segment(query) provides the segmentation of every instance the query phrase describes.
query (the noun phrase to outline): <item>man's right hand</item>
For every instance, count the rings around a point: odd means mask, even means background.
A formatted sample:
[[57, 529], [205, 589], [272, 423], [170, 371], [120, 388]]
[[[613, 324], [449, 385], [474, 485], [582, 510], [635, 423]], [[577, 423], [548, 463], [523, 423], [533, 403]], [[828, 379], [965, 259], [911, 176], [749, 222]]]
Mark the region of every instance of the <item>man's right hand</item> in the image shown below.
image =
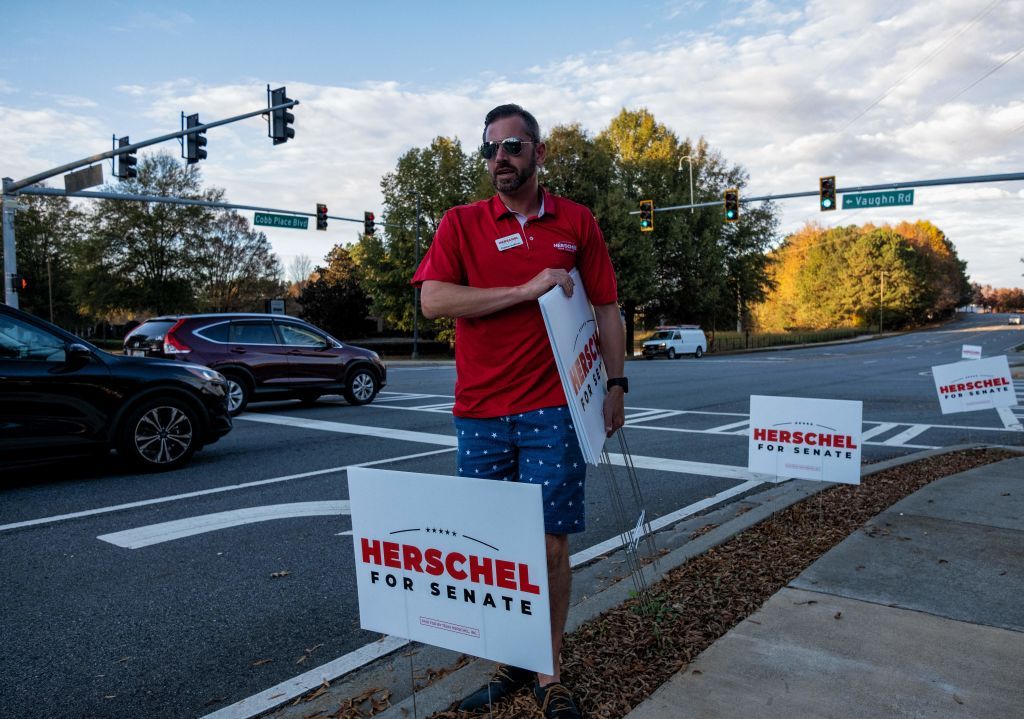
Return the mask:
[[571, 297], [573, 293], [574, 285], [572, 278], [568, 271], [558, 268], [547, 268], [539, 273], [521, 287], [526, 295], [528, 300], [537, 299], [555, 286], [561, 286], [566, 296]]

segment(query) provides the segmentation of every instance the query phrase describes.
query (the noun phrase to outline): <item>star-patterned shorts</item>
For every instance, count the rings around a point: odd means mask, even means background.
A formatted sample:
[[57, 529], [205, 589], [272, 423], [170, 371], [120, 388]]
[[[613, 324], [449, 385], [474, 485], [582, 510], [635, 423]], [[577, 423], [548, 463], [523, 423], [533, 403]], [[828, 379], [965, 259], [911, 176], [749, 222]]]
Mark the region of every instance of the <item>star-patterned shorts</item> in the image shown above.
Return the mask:
[[586, 468], [567, 405], [490, 419], [454, 418], [458, 441], [457, 469], [460, 476], [527, 482], [541, 485], [544, 509], [545, 531], [551, 534], [566, 534], [585, 531], [584, 484]]

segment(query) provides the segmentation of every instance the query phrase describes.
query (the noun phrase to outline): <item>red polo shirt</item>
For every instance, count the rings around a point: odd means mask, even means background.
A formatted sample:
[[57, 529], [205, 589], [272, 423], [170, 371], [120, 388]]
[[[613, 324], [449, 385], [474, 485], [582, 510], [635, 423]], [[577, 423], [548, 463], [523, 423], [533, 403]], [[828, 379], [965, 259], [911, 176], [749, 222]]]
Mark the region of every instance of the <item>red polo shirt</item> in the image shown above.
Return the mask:
[[[527, 282], [545, 268], [579, 269], [589, 299], [594, 306], [617, 302], [616, 282], [607, 247], [593, 214], [586, 207], [543, 190], [543, 216], [529, 218], [524, 227], [498, 197], [448, 210], [411, 283], [417, 286], [428, 279], [482, 288], [516, 286]], [[479, 318], [456, 318], [456, 401], [452, 412], [460, 417], [485, 418], [504, 416], [562, 404], [566, 402], [538, 303], [534, 299]]]

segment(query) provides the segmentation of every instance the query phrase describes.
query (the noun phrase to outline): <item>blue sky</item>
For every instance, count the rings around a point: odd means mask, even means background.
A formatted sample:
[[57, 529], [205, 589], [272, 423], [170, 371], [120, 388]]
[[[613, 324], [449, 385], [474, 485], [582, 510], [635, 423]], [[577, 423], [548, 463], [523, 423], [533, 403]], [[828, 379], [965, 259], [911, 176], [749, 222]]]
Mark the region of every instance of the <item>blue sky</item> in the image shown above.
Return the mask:
[[[0, 54], [5, 71], [0, 83], [0, 173], [17, 179], [109, 148], [111, 135], [128, 134], [135, 140], [177, 130], [180, 111], [199, 112], [204, 122], [256, 109], [265, 103], [265, 87], [283, 85], [298, 100], [295, 141], [273, 148], [259, 118], [210, 131], [204, 178], [237, 202], [301, 210], [326, 201], [332, 214], [359, 217], [364, 209], [380, 210], [379, 181], [403, 152], [441, 135], [458, 136], [465, 146], [475, 146], [483, 113], [500, 102], [516, 101], [533, 110], [544, 128], [575, 121], [598, 133], [621, 108], [646, 107], [682, 137], [701, 137], [751, 172], [750, 193], [760, 194], [815, 189], [819, 175], [837, 174], [839, 187], [881, 182], [1024, 171], [1024, 54], [1024, 0], [809, 2], [651, 0], [644, 2], [519, 2], [505, 6], [467, 2], [135, 2], [104, 0], [85, 3], [39, 1], [5, 7]], [[948, 233], [975, 280], [1002, 286], [1024, 286], [1024, 182], [918, 190], [913, 208], [819, 214], [815, 200], [781, 202], [784, 233], [813, 221], [827, 225], [929, 218]], [[274, 230], [267, 233], [285, 264], [298, 253], [320, 260], [333, 243], [354, 241], [358, 226], [334, 222], [327, 233]]]

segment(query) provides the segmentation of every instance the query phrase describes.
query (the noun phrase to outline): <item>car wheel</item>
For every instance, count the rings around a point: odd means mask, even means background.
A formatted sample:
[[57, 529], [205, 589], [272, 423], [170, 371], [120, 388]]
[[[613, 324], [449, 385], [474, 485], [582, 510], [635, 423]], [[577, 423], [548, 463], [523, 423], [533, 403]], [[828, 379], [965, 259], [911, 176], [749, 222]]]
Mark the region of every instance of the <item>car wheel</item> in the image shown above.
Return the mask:
[[670, 347], [667, 352], [667, 359], [672, 360], [676, 358], [676, 353], [674, 349]]
[[374, 399], [379, 389], [379, 382], [376, 376], [370, 369], [358, 368], [349, 375], [346, 388], [344, 390], [344, 395], [349, 404], [356, 405], [368, 404]]
[[197, 413], [186, 401], [171, 397], [163, 398], [158, 397], [146, 400], [130, 412], [121, 428], [118, 445], [119, 453], [133, 463], [147, 470], [154, 471], [175, 469], [185, 464], [199, 447], [199, 425]]
[[697, 360], [703, 356], [703, 349], [699, 346], [698, 346], [695, 351], [694, 356]]
[[321, 396], [321, 392], [304, 392], [299, 397], [300, 402], [305, 406], [310, 406], [315, 404]]
[[241, 413], [246, 407], [252, 393], [251, 386], [248, 380], [239, 374], [232, 372], [224, 372], [228, 385], [227, 397], [229, 414], [233, 417]]

